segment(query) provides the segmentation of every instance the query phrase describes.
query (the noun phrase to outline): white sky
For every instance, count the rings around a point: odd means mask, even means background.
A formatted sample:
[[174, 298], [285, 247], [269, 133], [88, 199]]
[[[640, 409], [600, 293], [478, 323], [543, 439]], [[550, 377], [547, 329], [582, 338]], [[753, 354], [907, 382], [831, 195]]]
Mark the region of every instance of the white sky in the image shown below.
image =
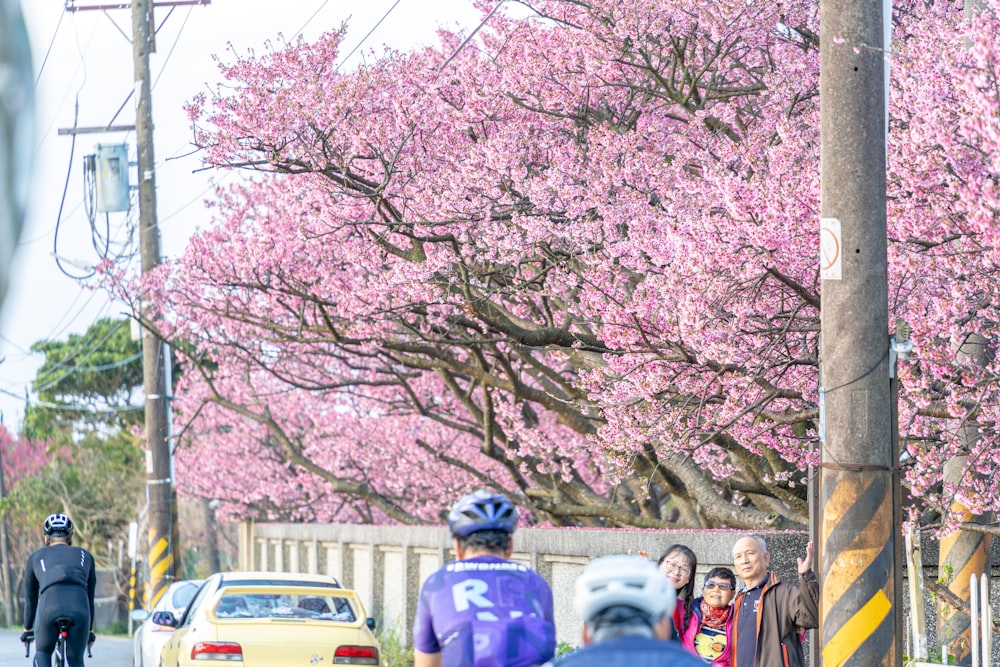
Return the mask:
[[[75, 152], [70, 161], [72, 138], [56, 131], [74, 126], [74, 109], [78, 98], [78, 127], [134, 124], [134, 102], [127, 99], [133, 87], [131, 16], [129, 9], [66, 11], [64, 0], [21, 0], [32, 43], [36, 76], [36, 161], [33, 171], [33, 196], [10, 278], [11, 284], [0, 317], [0, 416], [9, 431], [16, 432], [23, 416], [24, 397], [43, 358], [28, 351], [39, 340], [64, 340], [71, 334], [83, 334], [97, 318], [123, 316], [122, 306], [110, 303], [104, 293], [88, 290], [61, 272], [52, 253], [59, 219], [58, 252], [67, 271], [83, 273], [74, 263], [91, 266], [99, 259], [91, 245], [89, 225], [83, 206], [83, 155], [95, 152], [96, 143], [130, 143], [130, 160], [135, 161], [135, 133], [77, 135]], [[468, 0], [213, 0], [207, 5], [169, 7], [156, 7], [156, 52], [151, 55], [158, 213], [163, 259], [181, 254], [191, 233], [209, 221], [201, 201], [209, 194], [209, 173], [193, 173], [201, 165], [197, 155], [189, 155], [191, 130], [181, 106], [218, 77], [212, 54], [226, 56], [229, 42], [240, 55], [251, 49], [262, 54], [266, 40], [278, 41], [279, 32], [289, 41], [300, 32], [310, 40], [349, 21], [345, 52], [354, 48], [384, 18], [353, 58], [388, 45], [401, 50], [436, 42], [436, 27], [474, 29], [481, 17]], [[125, 0], [74, 0], [74, 7], [129, 3]], [[112, 236], [124, 229], [125, 213], [110, 213]], [[65, 189], [65, 202], [60, 220], [59, 207]]]

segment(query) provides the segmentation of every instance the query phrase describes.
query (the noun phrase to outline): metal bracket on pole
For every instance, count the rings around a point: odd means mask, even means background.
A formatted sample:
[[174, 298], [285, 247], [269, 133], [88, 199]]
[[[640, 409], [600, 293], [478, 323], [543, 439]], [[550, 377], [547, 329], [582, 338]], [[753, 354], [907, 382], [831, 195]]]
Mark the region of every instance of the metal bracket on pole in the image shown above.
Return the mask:
[[[78, 5], [72, 0], [68, 0], [65, 9], [70, 12], [89, 10], [100, 10], [129, 9], [132, 5], [128, 2], [124, 2], [104, 4], [86, 5]], [[211, 0], [174, 0], [170, 1], [155, 2], [151, 3], [154, 7], [175, 6], [204, 5], [211, 4]]]
[[889, 353], [889, 375], [890, 379], [897, 379], [897, 360], [906, 358], [913, 348], [913, 344], [910, 340], [910, 336], [911, 330], [910, 325], [903, 320], [899, 319], [896, 323], [896, 328], [895, 335], [890, 338]]

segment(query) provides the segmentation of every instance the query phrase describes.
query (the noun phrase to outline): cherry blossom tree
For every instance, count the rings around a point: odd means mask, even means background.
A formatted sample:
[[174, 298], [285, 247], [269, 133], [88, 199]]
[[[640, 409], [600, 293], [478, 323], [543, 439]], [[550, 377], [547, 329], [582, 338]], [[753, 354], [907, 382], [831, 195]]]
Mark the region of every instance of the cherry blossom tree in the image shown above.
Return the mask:
[[[504, 489], [529, 511], [530, 520], [565, 525], [803, 527], [808, 513], [804, 471], [816, 461], [819, 346], [818, 205], [818, 4], [801, 0], [773, 3], [588, 0], [540, 0], [525, 19], [497, 13], [464, 49], [464, 35], [441, 31], [441, 45], [411, 53], [387, 52], [350, 72], [338, 69], [343, 29], [310, 43], [277, 44], [263, 56], [234, 54], [220, 66], [228, 82], [188, 107], [208, 166], [248, 172], [247, 178], [216, 193], [213, 226], [195, 236], [183, 257], [163, 267], [145, 286], [159, 311], [149, 324], [181, 351], [185, 372], [175, 403], [181, 485], [196, 494], [218, 498], [232, 515], [309, 520], [435, 522], [456, 495], [478, 485]], [[911, 0], [896, 8], [889, 160], [890, 311], [913, 322], [918, 353], [902, 367], [901, 418], [915, 511], [945, 520], [954, 494], [979, 511], [995, 508], [996, 367], [958, 362], [955, 349], [971, 333], [991, 338], [994, 325], [998, 149], [996, 0], [991, 0], [975, 28], [962, 23], [961, 2]], [[981, 436], [969, 455], [970, 474], [959, 490], [941, 483], [941, 465], [959, 448], [958, 426], [975, 419]], [[843, 48], [875, 48], [826, 34]]]

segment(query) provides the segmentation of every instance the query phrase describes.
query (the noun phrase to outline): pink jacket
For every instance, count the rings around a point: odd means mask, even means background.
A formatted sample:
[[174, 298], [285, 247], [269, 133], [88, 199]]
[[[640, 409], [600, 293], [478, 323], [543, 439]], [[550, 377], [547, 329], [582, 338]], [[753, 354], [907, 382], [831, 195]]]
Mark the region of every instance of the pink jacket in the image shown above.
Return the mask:
[[[695, 598], [693, 608], [694, 612], [689, 619], [686, 627], [678, 628], [678, 634], [682, 645], [692, 653], [704, 659], [698, 652], [696, 648], [696, 637], [700, 631], [702, 615], [700, 606], [703, 598]], [[725, 626], [725, 646], [720, 656], [714, 659], [710, 664], [716, 667], [730, 667], [732, 647], [731, 645], [733, 616], [731, 612]], [[680, 615], [675, 615], [675, 622], [680, 622]]]

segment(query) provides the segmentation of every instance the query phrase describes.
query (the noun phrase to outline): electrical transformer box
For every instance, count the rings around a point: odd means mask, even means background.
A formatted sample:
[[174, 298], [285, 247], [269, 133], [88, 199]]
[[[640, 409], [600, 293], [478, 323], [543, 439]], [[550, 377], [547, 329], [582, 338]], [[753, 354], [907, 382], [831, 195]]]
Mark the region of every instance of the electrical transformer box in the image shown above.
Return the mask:
[[96, 176], [97, 204], [97, 210], [101, 212], [113, 212], [128, 211], [130, 204], [130, 196], [128, 144], [97, 144], [97, 172]]

